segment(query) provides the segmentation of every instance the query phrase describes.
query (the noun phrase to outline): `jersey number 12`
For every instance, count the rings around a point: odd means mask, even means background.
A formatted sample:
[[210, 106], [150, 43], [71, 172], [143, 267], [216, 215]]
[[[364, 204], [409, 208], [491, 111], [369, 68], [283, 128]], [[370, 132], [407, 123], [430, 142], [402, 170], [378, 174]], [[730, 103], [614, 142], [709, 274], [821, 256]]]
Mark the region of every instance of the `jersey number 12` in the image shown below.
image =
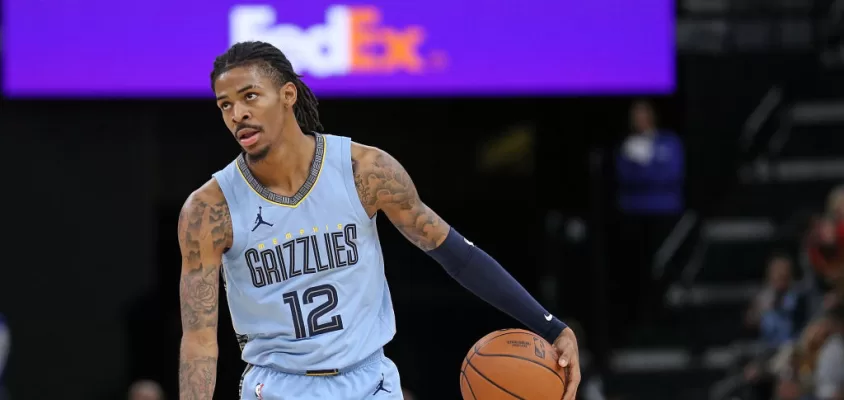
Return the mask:
[[343, 329], [343, 323], [340, 315], [331, 316], [329, 321], [322, 323], [319, 322], [319, 318], [324, 316], [336, 308], [338, 302], [336, 289], [331, 285], [326, 284], [312, 287], [305, 290], [302, 294], [302, 302], [305, 304], [312, 304], [317, 297], [326, 296], [327, 298], [323, 303], [315, 308], [308, 314], [307, 321], [307, 332], [298, 293], [295, 291], [289, 292], [282, 295], [284, 303], [289, 305], [293, 316], [293, 322], [295, 333], [297, 339], [314, 336]]

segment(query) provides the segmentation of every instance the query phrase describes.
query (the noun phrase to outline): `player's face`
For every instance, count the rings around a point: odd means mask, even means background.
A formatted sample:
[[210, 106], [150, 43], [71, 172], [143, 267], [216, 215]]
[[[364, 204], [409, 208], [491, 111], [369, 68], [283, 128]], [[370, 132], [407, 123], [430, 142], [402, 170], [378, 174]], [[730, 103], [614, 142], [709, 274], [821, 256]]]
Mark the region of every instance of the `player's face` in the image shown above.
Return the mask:
[[[224, 121], [240, 145], [252, 160], [259, 160], [266, 156], [273, 144], [279, 140], [286, 116], [286, 111], [291, 109], [292, 103], [287, 93], [293, 84], [286, 84], [280, 88], [258, 67], [246, 66], [231, 69], [218, 77], [214, 87], [218, 106], [222, 113]], [[295, 102], [295, 88], [292, 98]]]

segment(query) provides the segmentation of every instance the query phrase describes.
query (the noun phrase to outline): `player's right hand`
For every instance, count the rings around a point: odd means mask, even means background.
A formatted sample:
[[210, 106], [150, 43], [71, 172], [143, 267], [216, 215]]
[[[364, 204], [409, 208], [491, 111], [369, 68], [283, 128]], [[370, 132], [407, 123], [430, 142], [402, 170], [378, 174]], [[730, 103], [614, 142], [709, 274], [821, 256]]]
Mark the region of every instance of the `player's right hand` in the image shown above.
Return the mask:
[[573, 331], [567, 326], [553, 344], [555, 348], [559, 353], [559, 365], [566, 369], [566, 385], [563, 400], [575, 400], [578, 386], [581, 380], [581, 375], [577, 340]]

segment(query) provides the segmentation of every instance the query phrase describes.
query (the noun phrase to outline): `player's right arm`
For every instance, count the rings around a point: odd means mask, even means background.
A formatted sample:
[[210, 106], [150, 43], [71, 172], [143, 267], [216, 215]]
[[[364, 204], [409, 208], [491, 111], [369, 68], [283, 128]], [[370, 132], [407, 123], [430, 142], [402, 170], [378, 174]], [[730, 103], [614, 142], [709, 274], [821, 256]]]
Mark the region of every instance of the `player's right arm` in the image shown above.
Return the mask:
[[222, 192], [215, 180], [211, 180], [187, 199], [180, 213], [178, 227], [178, 235], [182, 258], [180, 285], [180, 298], [182, 330], [179, 370], [179, 399], [184, 400], [211, 400], [214, 392], [218, 354], [217, 335], [219, 296], [219, 277], [223, 253], [231, 244], [231, 221], [228, 207]]

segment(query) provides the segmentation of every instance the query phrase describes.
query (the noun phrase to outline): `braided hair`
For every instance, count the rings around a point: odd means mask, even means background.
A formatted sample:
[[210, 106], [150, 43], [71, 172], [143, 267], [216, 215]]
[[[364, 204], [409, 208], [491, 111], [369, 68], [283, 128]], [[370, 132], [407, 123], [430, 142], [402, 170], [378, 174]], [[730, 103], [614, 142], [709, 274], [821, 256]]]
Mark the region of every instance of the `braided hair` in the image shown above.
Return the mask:
[[298, 93], [298, 98], [293, 107], [295, 117], [301, 129], [306, 132], [321, 132], [323, 127], [319, 120], [318, 107], [318, 101], [310, 89], [301, 81], [301, 75], [296, 74], [289, 60], [279, 49], [268, 43], [256, 41], [250, 41], [234, 44], [226, 52], [215, 59], [211, 77], [212, 90], [218, 77], [230, 69], [243, 66], [253, 65], [258, 67], [274, 81], [279, 87], [287, 82], [293, 83]]

